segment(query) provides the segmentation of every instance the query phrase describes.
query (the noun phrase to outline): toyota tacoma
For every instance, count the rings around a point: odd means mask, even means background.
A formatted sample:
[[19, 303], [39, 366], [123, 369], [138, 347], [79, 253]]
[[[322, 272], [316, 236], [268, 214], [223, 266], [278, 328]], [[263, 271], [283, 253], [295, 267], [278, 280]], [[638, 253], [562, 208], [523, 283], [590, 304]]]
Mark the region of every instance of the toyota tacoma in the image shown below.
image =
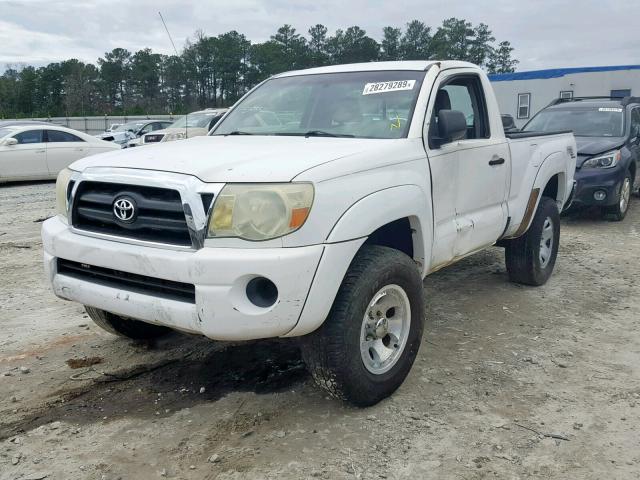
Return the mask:
[[57, 180], [58, 215], [43, 223], [44, 258], [47, 274], [56, 296], [83, 304], [91, 318], [108, 332], [135, 339], [159, 337], [172, 329], [232, 341], [277, 337], [296, 338], [315, 381], [332, 395], [360, 406], [372, 405], [394, 392], [407, 376], [421, 344], [425, 317], [423, 277], [493, 244], [505, 248], [509, 280], [532, 286], [545, 284], [554, 269], [560, 236], [559, 212], [570, 197], [577, 149], [572, 133], [506, 133], [488, 77], [476, 65], [455, 61], [407, 61], [330, 66], [274, 75], [247, 93], [207, 136], [96, 156], [73, 163]]

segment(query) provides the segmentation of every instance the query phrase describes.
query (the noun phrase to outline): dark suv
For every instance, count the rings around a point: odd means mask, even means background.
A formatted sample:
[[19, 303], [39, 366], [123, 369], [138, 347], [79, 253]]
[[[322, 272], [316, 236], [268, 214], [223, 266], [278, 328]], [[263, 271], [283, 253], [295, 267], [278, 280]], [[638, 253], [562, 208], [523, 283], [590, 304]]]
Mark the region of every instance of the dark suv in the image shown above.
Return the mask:
[[602, 207], [603, 212], [617, 220], [623, 220], [628, 210], [631, 193], [637, 184], [636, 175], [640, 161], [640, 97], [613, 98], [605, 97], [582, 97], [570, 99], [558, 99], [535, 115], [524, 127], [524, 131], [548, 132], [562, 130], [571, 130], [575, 134], [578, 150], [578, 156], [575, 175], [576, 185], [573, 202], [574, 206], [586, 205]]

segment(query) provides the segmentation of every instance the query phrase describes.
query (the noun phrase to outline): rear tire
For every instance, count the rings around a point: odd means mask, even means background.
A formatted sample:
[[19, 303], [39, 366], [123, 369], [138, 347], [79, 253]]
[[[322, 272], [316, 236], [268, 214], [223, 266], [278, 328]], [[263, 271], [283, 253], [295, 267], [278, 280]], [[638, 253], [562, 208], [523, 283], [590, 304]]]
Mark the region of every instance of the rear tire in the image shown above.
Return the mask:
[[390, 395], [402, 384], [413, 364], [421, 342], [424, 325], [424, 303], [422, 279], [418, 268], [411, 258], [400, 251], [386, 247], [366, 245], [360, 250], [353, 260], [341, 285], [326, 321], [319, 329], [301, 339], [303, 359], [317, 384], [332, 396], [362, 407], [373, 405]]
[[126, 318], [93, 307], [85, 306], [85, 310], [89, 316], [99, 327], [112, 334], [136, 340], [146, 340], [158, 338], [172, 331], [169, 328], [155, 325], [140, 321]]
[[510, 281], [527, 285], [538, 286], [545, 284], [553, 272], [559, 246], [560, 224], [558, 208], [555, 200], [548, 197], [542, 197], [528, 231], [520, 237], [507, 241], [505, 252], [506, 266]]
[[604, 213], [610, 217], [613, 221], [622, 221], [625, 217], [628, 211], [633, 187], [633, 182], [631, 172], [627, 171], [624, 179], [621, 185], [620, 191], [618, 195], [618, 200], [617, 204], [604, 208]]

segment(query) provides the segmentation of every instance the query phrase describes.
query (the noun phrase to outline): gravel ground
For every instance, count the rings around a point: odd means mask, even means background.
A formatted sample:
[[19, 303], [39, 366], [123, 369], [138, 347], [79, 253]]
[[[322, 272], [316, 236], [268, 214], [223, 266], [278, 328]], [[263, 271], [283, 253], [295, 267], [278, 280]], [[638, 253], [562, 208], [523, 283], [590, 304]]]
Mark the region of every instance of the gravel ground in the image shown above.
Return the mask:
[[561, 245], [555, 273], [547, 285], [537, 289], [507, 283], [502, 250], [495, 247], [426, 278], [427, 326], [420, 353], [407, 381], [394, 396], [369, 409], [357, 410], [326, 397], [312, 384], [293, 342], [275, 341], [229, 345], [177, 333], [157, 343], [134, 343], [108, 335], [90, 322], [81, 306], [56, 299], [46, 286], [41, 263], [40, 222], [55, 211], [53, 183], [0, 186], [0, 479], [300, 479], [311, 478], [338, 479], [482, 479], [487, 478], [640, 479], [640, 286], [637, 280], [640, 255], [640, 202], [635, 198], [625, 222], [603, 222], [594, 211], [563, 218]]

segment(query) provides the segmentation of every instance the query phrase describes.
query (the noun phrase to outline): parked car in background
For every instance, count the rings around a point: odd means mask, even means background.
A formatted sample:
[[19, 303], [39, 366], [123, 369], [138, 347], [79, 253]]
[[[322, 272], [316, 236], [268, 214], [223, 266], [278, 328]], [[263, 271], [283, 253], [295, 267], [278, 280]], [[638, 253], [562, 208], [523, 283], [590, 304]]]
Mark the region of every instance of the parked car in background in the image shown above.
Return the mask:
[[275, 75], [249, 93], [205, 136], [148, 148], [114, 152], [78, 161], [60, 174], [57, 183], [58, 215], [43, 223], [44, 262], [49, 281], [58, 297], [82, 303], [95, 323], [109, 332], [132, 338], [154, 338], [175, 329], [230, 341], [299, 336], [304, 359], [317, 383], [331, 394], [360, 406], [372, 405], [394, 392], [406, 377], [420, 348], [425, 320], [423, 277], [482, 249], [498, 244], [504, 248], [509, 280], [528, 285], [543, 285], [553, 272], [560, 239], [559, 213], [569, 197], [575, 169], [575, 141], [572, 134], [504, 133], [497, 103], [486, 74], [476, 65], [454, 61], [410, 61], [337, 65]]
[[140, 144], [147, 144], [174, 141], [193, 137], [206, 135], [224, 115], [229, 110], [224, 107], [219, 109], [208, 109], [191, 113], [181, 117], [168, 127], [162, 130], [152, 132], [142, 136]]
[[523, 131], [540, 132], [563, 130], [572, 130], [576, 138], [578, 153], [575, 176], [576, 184], [573, 202], [573, 206], [598, 206], [602, 208], [603, 213], [619, 221], [624, 219], [629, 207], [631, 193], [638, 184], [636, 177], [640, 160], [640, 97], [617, 98], [601, 97], [583, 97], [570, 99], [558, 99], [537, 114], [524, 126]]
[[130, 141], [143, 135], [150, 132], [160, 130], [165, 128], [172, 124], [173, 122], [166, 120], [147, 120], [143, 121], [139, 121], [126, 123], [118, 126], [112, 131], [97, 135], [97, 138], [107, 141], [113, 142], [119, 145], [123, 148], [127, 148]]
[[10, 126], [33, 125], [55, 125], [50, 122], [39, 121], [25, 120], [7, 120], [5, 121], [0, 121], [0, 128]]
[[16, 125], [0, 126], [0, 183], [12, 181], [54, 179], [60, 171], [76, 160], [95, 154], [121, 149], [118, 145], [98, 139], [90, 135], [64, 127], [50, 124], [27, 124], [25, 125]]
[[116, 123], [112, 123], [106, 131], [107, 132], [111, 132], [115, 131], [118, 127], [122, 125], [123, 124]]

